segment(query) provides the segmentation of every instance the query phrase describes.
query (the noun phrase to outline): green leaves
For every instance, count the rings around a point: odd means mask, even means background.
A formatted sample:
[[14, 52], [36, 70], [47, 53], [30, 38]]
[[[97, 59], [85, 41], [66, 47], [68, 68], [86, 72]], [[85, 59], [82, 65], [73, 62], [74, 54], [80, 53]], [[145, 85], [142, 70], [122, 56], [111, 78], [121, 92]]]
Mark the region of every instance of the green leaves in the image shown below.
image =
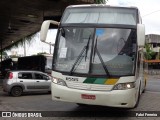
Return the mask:
[[145, 47], [146, 51], [144, 55], [145, 55], [145, 59], [147, 60], [151, 60], [156, 53], [151, 49], [151, 45], [149, 44], [145, 44]]
[[95, 3], [98, 4], [106, 4], [106, 1], [108, 0], [95, 0]]
[[2, 52], [2, 55], [7, 55], [7, 53], [6, 52]]
[[35, 33], [33, 33], [28, 36], [24, 38], [23, 38], [16, 42], [12, 44], [4, 49], [2, 50], [5, 51], [6, 50], [7, 51], [11, 50], [13, 48], [17, 48], [21, 46], [24, 46], [24, 42], [28, 43], [26, 44], [31, 44], [31, 42], [37, 34]]

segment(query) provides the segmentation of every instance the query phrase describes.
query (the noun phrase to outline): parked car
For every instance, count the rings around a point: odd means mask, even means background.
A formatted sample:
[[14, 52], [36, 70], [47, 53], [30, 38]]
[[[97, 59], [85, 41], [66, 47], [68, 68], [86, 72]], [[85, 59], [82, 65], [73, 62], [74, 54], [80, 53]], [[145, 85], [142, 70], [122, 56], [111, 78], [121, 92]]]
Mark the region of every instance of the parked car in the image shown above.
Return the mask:
[[35, 92], [46, 91], [50, 92], [51, 90], [51, 77], [48, 75], [42, 72], [38, 71], [9, 71], [6, 75], [5, 79], [3, 81], [3, 91], [6, 92], [7, 92], [13, 96], [19, 96], [24, 92]]

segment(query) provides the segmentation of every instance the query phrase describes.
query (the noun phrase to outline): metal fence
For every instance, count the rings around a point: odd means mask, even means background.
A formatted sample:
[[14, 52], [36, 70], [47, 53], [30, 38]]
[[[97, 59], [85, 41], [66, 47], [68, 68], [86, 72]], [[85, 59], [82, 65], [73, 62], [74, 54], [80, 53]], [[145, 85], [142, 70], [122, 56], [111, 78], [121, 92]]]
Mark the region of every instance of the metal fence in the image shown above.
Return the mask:
[[160, 69], [148, 69], [148, 74], [151, 75], [160, 75]]

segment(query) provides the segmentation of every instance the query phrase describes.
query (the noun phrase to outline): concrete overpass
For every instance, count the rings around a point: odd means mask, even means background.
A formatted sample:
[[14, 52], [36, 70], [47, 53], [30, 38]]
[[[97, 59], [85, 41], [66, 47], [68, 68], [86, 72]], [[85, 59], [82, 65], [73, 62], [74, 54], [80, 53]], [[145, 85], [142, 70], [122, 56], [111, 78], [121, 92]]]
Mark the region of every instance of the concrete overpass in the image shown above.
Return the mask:
[[25, 37], [35, 33], [38, 32], [43, 21], [47, 19], [53, 19], [59, 21], [64, 10], [66, 6], [73, 4], [90, 4], [94, 3], [94, 0], [1, 0], [0, 3], [0, 51], [8, 47], [12, 46], [12, 45]]

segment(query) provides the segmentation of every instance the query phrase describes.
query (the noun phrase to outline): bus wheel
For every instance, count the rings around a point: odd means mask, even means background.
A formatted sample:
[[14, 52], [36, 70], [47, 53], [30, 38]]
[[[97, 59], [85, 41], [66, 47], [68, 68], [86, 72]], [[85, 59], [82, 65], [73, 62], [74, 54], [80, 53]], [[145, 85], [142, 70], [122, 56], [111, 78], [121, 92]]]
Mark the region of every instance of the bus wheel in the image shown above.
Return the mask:
[[145, 93], [145, 87], [142, 92], [143, 93]]
[[77, 105], [81, 107], [85, 107], [89, 105], [86, 104], [76, 103]]
[[139, 89], [138, 93], [138, 97], [136, 103], [134, 107], [135, 108], [138, 106], [140, 98], [140, 95], [141, 83]]
[[142, 93], [145, 93], [146, 83], [146, 78], [145, 81], [145, 85], [143, 90]]

